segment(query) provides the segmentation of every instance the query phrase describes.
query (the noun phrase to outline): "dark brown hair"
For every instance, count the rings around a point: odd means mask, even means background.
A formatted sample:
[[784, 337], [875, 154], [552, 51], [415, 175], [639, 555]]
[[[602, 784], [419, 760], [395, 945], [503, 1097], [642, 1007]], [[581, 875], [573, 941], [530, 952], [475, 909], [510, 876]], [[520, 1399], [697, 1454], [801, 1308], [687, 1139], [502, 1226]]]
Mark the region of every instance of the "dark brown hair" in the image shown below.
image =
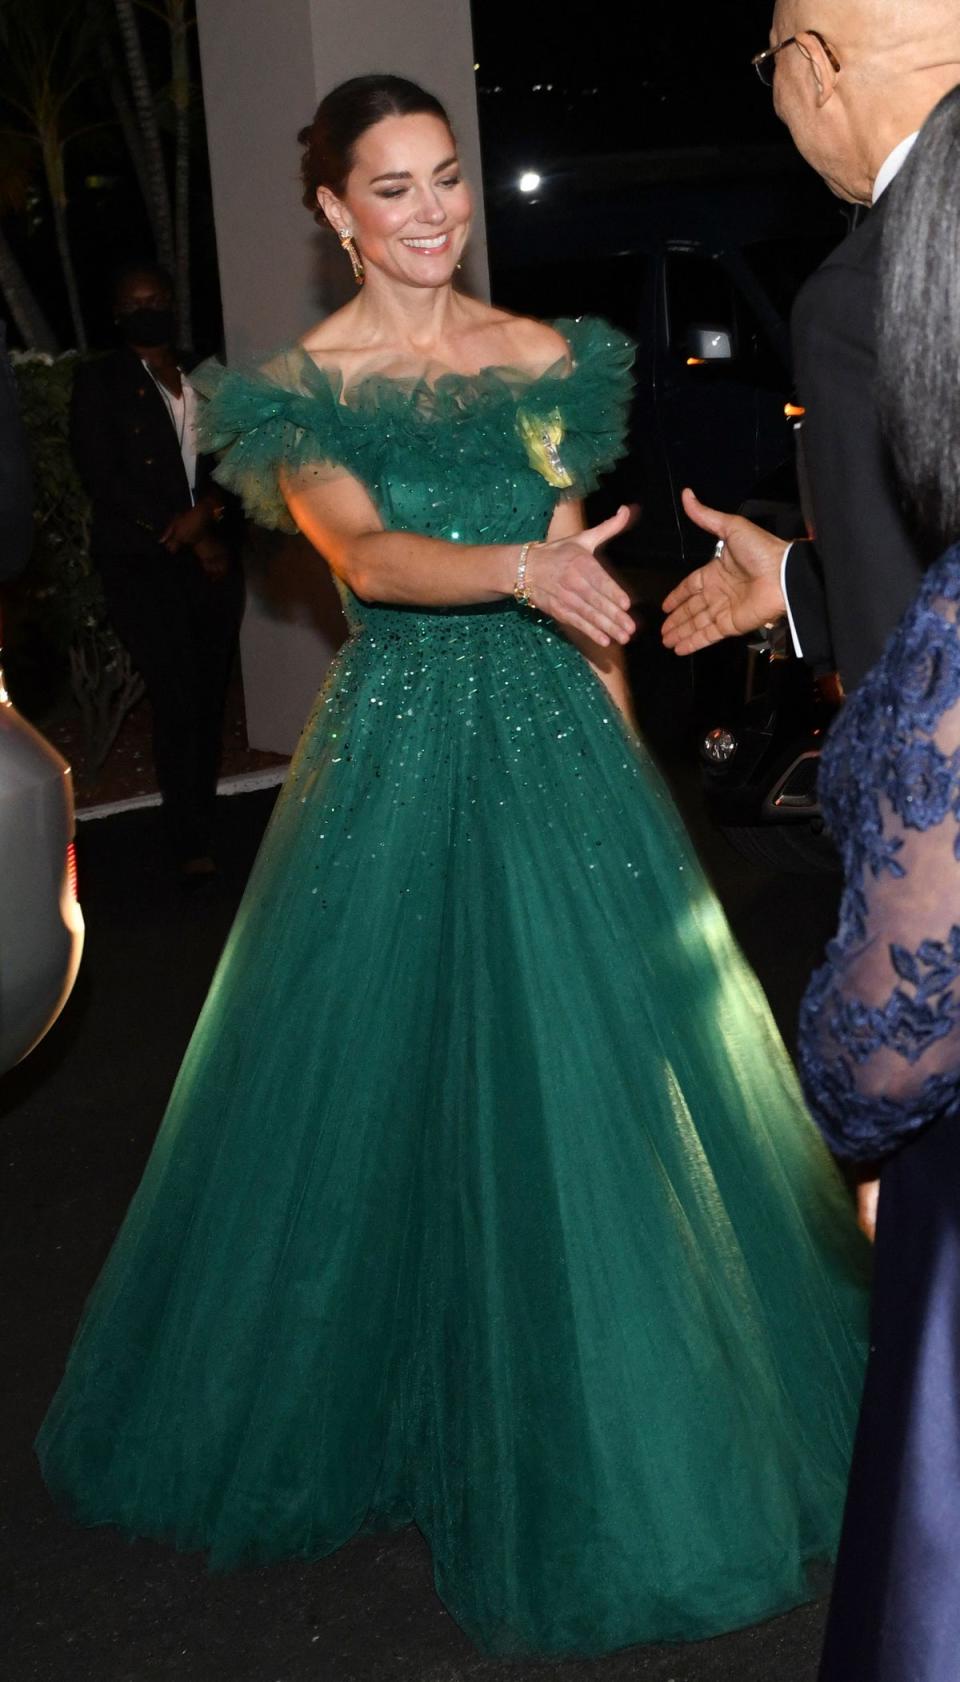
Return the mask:
[[365, 132], [386, 117], [425, 114], [433, 115], [450, 127], [448, 115], [438, 99], [413, 82], [393, 75], [371, 74], [353, 78], [335, 87], [321, 102], [311, 124], [299, 131], [298, 140], [304, 149], [301, 167], [304, 203], [321, 225], [327, 220], [317, 202], [317, 189], [323, 185], [340, 196], [353, 165], [356, 144]]

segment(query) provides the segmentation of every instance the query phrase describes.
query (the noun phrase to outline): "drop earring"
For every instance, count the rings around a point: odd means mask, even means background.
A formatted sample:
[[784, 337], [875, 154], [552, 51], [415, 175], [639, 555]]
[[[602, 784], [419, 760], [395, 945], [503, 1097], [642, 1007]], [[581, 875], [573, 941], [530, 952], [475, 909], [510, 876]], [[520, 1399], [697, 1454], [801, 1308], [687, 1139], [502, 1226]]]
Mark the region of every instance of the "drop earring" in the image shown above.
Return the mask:
[[359, 287], [364, 283], [365, 274], [363, 262], [355, 245], [352, 233], [349, 229], [341, 228], [338, 232], [338, 237], [342, 247], [348, 256], [351, 264], [355, 281]]

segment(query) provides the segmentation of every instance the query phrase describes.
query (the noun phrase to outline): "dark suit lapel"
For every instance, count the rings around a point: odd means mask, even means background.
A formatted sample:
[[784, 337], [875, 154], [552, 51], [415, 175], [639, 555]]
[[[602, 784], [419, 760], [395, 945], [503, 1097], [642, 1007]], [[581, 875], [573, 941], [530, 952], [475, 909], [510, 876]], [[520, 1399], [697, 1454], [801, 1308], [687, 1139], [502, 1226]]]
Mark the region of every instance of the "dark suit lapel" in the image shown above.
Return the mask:
[[126, 351], [123, 356], [120, 368], [123, 399], [122, 412], [129, 417], [138, 445], [142, 447], [144, 464], [156, 467], [158, 481], [173, 487], [178, 484], [183, 490], [176, 498], [184, 508], [190, 506], [191, 488], [188, 484], [176, 430], [166, 403], [154, 380], [133, 351]]

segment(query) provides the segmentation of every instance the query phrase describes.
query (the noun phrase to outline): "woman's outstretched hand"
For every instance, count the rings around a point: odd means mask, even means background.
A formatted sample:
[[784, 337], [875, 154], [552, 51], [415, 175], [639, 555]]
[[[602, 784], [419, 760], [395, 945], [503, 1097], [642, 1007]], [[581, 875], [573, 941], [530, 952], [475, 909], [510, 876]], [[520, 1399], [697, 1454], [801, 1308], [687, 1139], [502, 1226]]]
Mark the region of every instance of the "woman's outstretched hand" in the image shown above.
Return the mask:
[[563, 538], [535, 546], [529, 553], [526, 576], [526, 590], [535, 606], [561, 624], [580, 631], [600, 646], [625, 645], [634, 636], [635, 624], [630, 612], [630, 598], [596, 557], [596, 549], [622, 532], [631, 524], [634, 511], [625, 504], [610, 518], [572, 538]]

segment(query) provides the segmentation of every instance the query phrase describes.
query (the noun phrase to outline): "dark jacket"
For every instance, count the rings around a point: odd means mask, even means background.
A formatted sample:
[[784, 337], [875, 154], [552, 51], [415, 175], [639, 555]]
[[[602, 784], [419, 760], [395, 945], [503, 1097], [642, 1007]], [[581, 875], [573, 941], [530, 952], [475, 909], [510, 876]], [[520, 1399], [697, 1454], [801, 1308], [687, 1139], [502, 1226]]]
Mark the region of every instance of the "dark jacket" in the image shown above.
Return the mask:
[[792, 324], [797, 389], [806, 413], [800, 435], [808, 517], [816, 542], [796, 544], [787, 563], [786, 592], [805, 659], [819, 669], [836, 669], [849, 693], [875, 662], [918, 588], [923, 564], [900, 507], [893, 467], [881, 433], [875, 399], [876, 321], [881, 261], [884, 199], [811, 277], [797, 299]]
[[[91, 552], [98, 562], [132, 564], [139, 558], [157, 558], [160, 536], [174, 515], [190, 507], [191, 497], [176, 434], [163, 399], [135, 352], [125, 347], [78, 368], [73, 389], [70, 423], [71, 447], [79, 473], [92, 502]], [[196, 494], [198, 498], [209, 487], [212, 458], [198, 456]]]
[[20, 418], [15, 381], [6, 352], [6, 332], [4, 324], [0, 322], [0, 582], [12, 579], [22, 571], [29, 557], [33, 536], [32, 482], [26, 441]]

